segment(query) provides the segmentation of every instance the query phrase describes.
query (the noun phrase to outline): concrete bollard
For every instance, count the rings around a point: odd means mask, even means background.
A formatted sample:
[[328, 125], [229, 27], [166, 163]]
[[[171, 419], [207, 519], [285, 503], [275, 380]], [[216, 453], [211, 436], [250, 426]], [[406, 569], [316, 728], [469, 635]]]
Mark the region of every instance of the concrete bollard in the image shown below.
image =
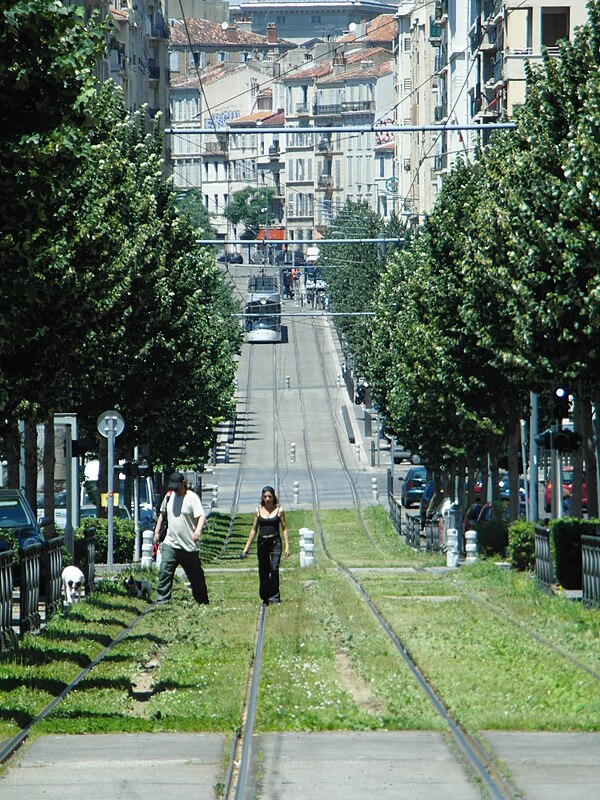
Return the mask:
[[370, 466], [375, 466], [375, 442], [371, 440], [370, 443]]
[[290, 376], [286, 376], [285, 381], [286, 379], [286, 388], [289, 389], [290, 389]]
[[446, 552], [447, 560], [447, 567], [452, 568], [458, 567], [459, 560], [458, 539], [458, 532], [456, 528], [449, 528], [447, 531], [447, 548]]
[[153, 538], [154, 533], [152, 530], [148, 529], [143, 531], [142, 536], [142, 553], [140, 565], [142, 569], [151, 569], [153, 560], [152, 556]]
[[230, 463], [230, 447], [229, 443], [225, 443], [225, 453], [224, 457], [225, 463]]
[[303, 566], [312, 566], [314, 563], [314, 531], [306, 528], [304, 532], [303, 547], [304, 553]]
[[378, 490], [377, 481], [376, 477], [371, 479], [371, 484], [373, 500], [377, 501], [378, 499]]
[[291, 444], [290, 442], [290, 460], [293, 464], [296, 460], [296, 443], [292, 442]]
[[305, 535], [308, 529], [304, 527], [299, 529], [299, 544], [300, 564], [301, 568], [305, 566], [305, 548], [304, 550], [305, 542]]
[[355, 452], [357, 460], [358, 461], [360, 462], [360, 445], [358, 442], [355, 446]]
[[477, 560], [477, 532], [474, 530], [468, 530], [465, 534], [466, 542], [465, 549], [466, 553], [466, 557], [465, 559], [467, 564], [475, 563]]
[[299, 483], [298, 481], [294, 481], [293, 486], [293, 500], [294, 504], [299, 504]]
[[218, 487], [214, 486], [212, 490], [212, 493], [211, 508], [218, 508]]
[[337, 388], [339, 389], [341, 386], [341, 376], [339, 373], [337, 376]]

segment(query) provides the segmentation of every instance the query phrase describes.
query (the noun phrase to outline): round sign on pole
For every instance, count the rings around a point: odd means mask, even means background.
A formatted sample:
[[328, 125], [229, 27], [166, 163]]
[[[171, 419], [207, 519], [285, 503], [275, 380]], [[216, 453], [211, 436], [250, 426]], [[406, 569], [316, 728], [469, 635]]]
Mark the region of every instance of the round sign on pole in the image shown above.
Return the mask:
[[114, 432], [114, 436], [118, 436], [123, 432], [125, 425], [124, 419], [118, 411], [112, 410], [104, 412], [98, 417], [97, 424], [97, 428], [100, 434], [108, 439], [109, 433]]

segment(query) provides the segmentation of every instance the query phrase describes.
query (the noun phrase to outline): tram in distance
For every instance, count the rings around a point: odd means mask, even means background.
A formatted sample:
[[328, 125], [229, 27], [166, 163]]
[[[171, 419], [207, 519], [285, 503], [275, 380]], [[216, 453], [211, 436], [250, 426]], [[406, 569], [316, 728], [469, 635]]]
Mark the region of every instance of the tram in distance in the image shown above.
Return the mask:
[[281, 299], [277, 279], [272, 276], [260, 275], [250, 277], [248, 284], [248, 292], [246, 296], [244, 315], [245, 340], [250, 343], [275, 342], [281, 342]]

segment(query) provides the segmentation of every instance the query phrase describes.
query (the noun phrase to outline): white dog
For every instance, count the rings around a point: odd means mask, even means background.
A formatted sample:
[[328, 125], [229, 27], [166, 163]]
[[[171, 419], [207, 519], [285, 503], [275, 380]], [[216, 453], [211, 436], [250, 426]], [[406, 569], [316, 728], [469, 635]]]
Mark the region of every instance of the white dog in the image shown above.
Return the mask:
[[62, 572], [62, 581], [63, 591], [65, 599], [65, 603], [69, 605], [76, 600], [81, 599], [81, 595], [85, 582], [85, 577], [82, 571], [77, 566], [69, 565], [64, 568]]

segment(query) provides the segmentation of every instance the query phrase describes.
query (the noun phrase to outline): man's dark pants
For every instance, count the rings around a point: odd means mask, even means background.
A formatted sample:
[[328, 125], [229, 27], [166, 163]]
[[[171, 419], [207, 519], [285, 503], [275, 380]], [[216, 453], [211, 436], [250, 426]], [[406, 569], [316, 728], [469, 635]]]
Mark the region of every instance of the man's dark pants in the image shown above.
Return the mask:
[[161, 546], [161, 561], [158, 578], [156, 594], [156, 602], [165, 602], [171, 600], [172, 594], [172, 588], [175, 571], [178, 565], [181, 565], [190, 583], [193, 597], [200, 604], [208, 604], [209, 600], [205, 578], [198, 552], [175, 548], [163, 542]]

